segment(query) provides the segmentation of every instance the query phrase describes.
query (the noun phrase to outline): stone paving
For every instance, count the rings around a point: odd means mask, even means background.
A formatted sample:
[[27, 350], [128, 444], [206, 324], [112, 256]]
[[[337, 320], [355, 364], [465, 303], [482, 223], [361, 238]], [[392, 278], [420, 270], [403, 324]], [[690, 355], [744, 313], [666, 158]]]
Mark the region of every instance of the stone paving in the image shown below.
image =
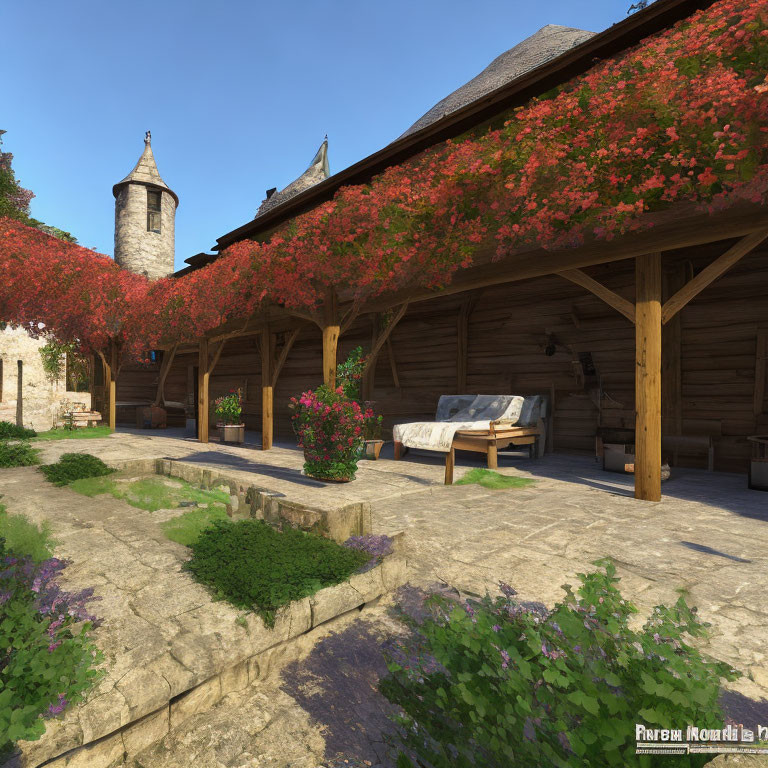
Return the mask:
[[[522, 598], [551, 604], [560, 597], [562, 583], [575, 583], [576, 573], [591, 569], [593, 560], [610, 555], [617, 564], [621, 591], [645, 612], [659, 602], [674, 602], [682, 592], [713, 628], [704, 650], [746, 673], [727, 693], [729, 710], [768, 724], [768, 608], [763, 596], [768, 593], [768, 494], [747, 490], [745, 476], [680, 469], [664, 486], [661, 503], [636, 502], [632, 497], [631, 478], [602, 472], [590, 457], [549, 455], [537, 463], [521, 457], [501, 458], [501, 472], [535, 478], [534, 487], [496, 492], [476, 486], [442, 486], [443, 467], [439, 459], [410, 454], [404, 461], [363, 462], [354, 484], [312, 486], [300, 474], [301, 454], [284, 446], [265, 453], [246, 447], [203, 446], [191, 440], [121, 433], [103, 440], [51, 443], [43, 449], [47, 461], [69, 450], [90, 451], [109, 461], [151, 457], [175, 458], [238, 472], [298, 499], [310, 499], [313, 505], [365, 500], [372, 503], [374, 532], [404, 531], [411, 583], [427, 589], [437, 584], [466, 596], [494, 590], [499, 579], [514, 585]], [[312, 672], [314, 660], [328, 657], [328, 644], [320, 643], [303, 664], [285, 669], [282, 687], [253, 687], [222, 701], [214, 711], [170, 734], [156, 750], [135, 764], [144, 768], [181, 765], [313, 768], [347, 742], [357, 757], [378, 763], [380, 734], [361, 735], [352, 715], [334, 719], [333, 712], [345, 708], [333, 689], [341, 687], [339, 675], [372, 690], [376, 685], [359, 673], [365, 665], [339, 661], [332, 681]], [[374, 652], [379, 638], [396, 631], [383, 609], [364, 618]], [[768, 760], [719, 760], [714, 764], [768, 765]], [[382, 706], [374, 693], [357, 708]], [[334, 645], [334, 658], [343, 660], [346, 642]], [[466, 464], [460, 456], [458, 478]]]

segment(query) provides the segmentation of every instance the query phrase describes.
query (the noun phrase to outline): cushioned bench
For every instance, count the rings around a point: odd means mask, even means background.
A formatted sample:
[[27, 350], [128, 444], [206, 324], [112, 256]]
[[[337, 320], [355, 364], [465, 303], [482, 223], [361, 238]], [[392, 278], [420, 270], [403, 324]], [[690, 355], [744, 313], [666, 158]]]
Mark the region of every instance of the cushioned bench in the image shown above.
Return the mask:
[[531, 457], [538, 455], [539, 442], [545, 438], [545, 430], [541, 416], [542, 398], [538, 395], [526, 397], [510, 395], [444, 395], [439, 399], [435, 422], [419, 422], [396, 425], [393, 430], [395, 459], [400, 460], [408, 448], [440, 451], [446, 453], [445, 474], [445, 484], [452, 484], [456, 449], [482, 453], [487, 456], [487, 466], [494, 470], [498, 465], [498, 450], [514, 446], [528, 446]]

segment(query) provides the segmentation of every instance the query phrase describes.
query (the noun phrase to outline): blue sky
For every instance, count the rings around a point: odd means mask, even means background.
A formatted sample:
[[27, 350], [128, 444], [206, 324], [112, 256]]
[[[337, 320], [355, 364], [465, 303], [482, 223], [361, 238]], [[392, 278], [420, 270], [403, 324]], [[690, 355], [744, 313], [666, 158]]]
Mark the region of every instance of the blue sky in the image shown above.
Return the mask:
[[4, 0], [2, 14], [4, 62], [1, 126], [5, 131], [3, 150], [14, 153], [14, 167], [22, 185], [35, 191], [31, 215], [73, 233], [83, 245], [113, 254], [114, 199], [110, 188], [133, 168], [143, 148], [144, 130], [152, 129], [154, 154], [162, 177], [181, 199], [176, 221], [176, 263], [215, 244], [215, 238], [250, 220], [269, 186], [283, 187], [304, 170], [327, 132], [331, 171], [336, 172], [386, 145], [444, 96], [477, 74], [495, 57], [549, 22], [599, 31], [624, 18], [631, 0], [566, 1], [462, 0], [285, 0], [267, 3], [260, 0], [166, 0], [121, 2], [98, 0]]

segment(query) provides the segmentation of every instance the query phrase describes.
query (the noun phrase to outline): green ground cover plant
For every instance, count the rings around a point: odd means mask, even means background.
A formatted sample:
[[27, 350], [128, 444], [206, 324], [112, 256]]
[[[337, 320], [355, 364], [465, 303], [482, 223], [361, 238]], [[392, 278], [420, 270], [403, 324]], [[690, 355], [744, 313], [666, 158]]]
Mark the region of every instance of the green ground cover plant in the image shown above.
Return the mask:
[[179, 516], [163, 522], [161, 526], [167, 538], [188, 547], [192, 546], [198, 539], [201, 533], [217, 521], [227, 521], [228, 519], [225, 508], [217, 505], [213, 507], [193, 509]]
[[193, 556], [186, 566], [196, 579], [209, 587], [217, 598], [227, 600], [238, 608], [257, 611], [267, 626], [273, 627], [277, 611], [292, 601], [311, 595], [323, 588], [342, 582], [367, 563], [370, 558], [368, 553], [342, 546], [331, 540], [291, 528], [280, 531], [259, 520], [245, 520], [236, 522], [227, 521], [217, 522], [202, 532], [191, 546]]
[[12, 422], [4, 421], [0, 421], [0, 440], [15, 439], [27, 439], [35, 436], [37, 433], [33, 430], [18, 426]]
[[496, 490], [500, 490], [514, 488], [524, 488], [536, 484], [533, 479], [510, 476], [503, 475], [495, 471], [483, 468], [474, 468], [465, 473], [463, 477], [454, 484], [459, 485], [478, 484], [485, 488]]
[[501, 583], [502, 596], [461, 604], [438, 597], [431, 599], [432, 614], [422, 621], [404, 618], [413, 631], [408, 639], [394, 644], [388, 655], [389, 674], [379, 685], [385, 697], [400, 708], [398, 768], [507, 768], [658, 767], [690, 768], [708, 763], [712, 755], [636, 756], [635, 723], [652, 728], [684, 727], [689, 723], [722, 729], [723, 715], [718, 702], [721, 679], [734, 680], [739, 674], [727, 665], [706, 659], [687, 639], [704, 635], [706, 627], [681, 597], [673, 607], [657, 606], [641, 629], [630, 629], [628, 618], [638, 610], [619, 593], [614, 565], [603, 559], [597, 572], [579, 575], [581, 584], [576, 593], [564, 584], [565, 598], [550, 611], [541, 605], [518, 603], [513, 588]]
[[38, 452], [30, 446], [29, 442], [25, 440], [17, 441], [0, 441], [0, 468], [8, 468], [30, 466], [38, 464], [39, 460]]
[[98, 476], [79, 479], [71, 483], [71, 488], [77, 492], [90, 497], [102, 494], [110, 494], [115, 498], [124, 500], [133, 506], [152, 512], [162, 509], [171, 509], [186, 505], [217, 505], [223, 512], [230, 500], [229, 494], [220, 490], [206, 490], [198, 488], [181, 479], [156, 476], [141, 477], [129, 482], [119, 482], [112, 476]]
[[45, 521], [39, 527], [20, 514], [9, 514], [5, 506], [0, 503], [0, 536], [5, 542], [7, 549], [19, 555], [30, 557], [34, 563], [39, 563], [52, 557], [55, 544], [51, 532], [49, 523]]
[[58, 462], [40, 467], [47, 480], [57, 486], [64, 486], [78, 479], [105, 476], [116, 471], [112, 468], [108, 467], [105, 463], [95, 456], [85, 453], [66, 453], [61, 456]]
[[36, 440], [47, 441], [69, 439], [94, 439], [106, 437], [113, 433], [108, 425], [99, 425], [101, 426], [85, 427], [75, 429], [57, 428], [42, 432], [37, 434]]
[[37, 563], [30, 557], [8, 549], [4, 540], [0, 537], [0, 763], [12, 754], [15, 742], [19, 740], [36, 740], [44, 733], [46, 719], [60, 714], [70, 704], [78, 702], [99, 677], [98, 665], [102, 656], [88, 636], [96, 621], [84, 606], [94, 598], [92, 588], [73, 594], [62, 589], [57, 580], [67, 564], [55, 558], [49, 558]]

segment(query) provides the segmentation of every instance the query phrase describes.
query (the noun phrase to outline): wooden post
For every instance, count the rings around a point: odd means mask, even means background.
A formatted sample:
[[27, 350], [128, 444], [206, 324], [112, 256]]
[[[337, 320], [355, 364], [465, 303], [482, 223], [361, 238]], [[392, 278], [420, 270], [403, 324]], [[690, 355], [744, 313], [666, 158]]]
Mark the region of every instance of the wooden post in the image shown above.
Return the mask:
[[330, 387], [335, 387], [337, 358], [337, 348], [340, 331], [337, 303], [335, 291], [330, 289], [324, 303], [324, 316], [322, 330], [323, 352], [323, 382]]
[[113, 340], [110, 345], [109, 383], [109, 423], [110, 429], [114, 431], [116, 428], [116, 383], [118, 364], [118, 352], [116, 342]]
[[635, 498], [650, 501], [660, 501], [661, 497], [661, 299], [662, 289], [660, 252], [636, 257], [636, 426], [635, 449]]
[[199, 349], [198, 378], [198, 441], [205, 443], [209, 442], [209, 384], [210, 374], [209, 365], [208, 342], [208, 338], [204, 338], [200, 342]]
[[272, 383], [273, 369], [273, 354], [275, 342], [274, 334], [270, 333], [269, 329], [265, 328], [261, 338], [261, 363], [262, 385], [262, 450], [268, 450], [272, 448], [274, 427], [273, 414], [273, 387]]

